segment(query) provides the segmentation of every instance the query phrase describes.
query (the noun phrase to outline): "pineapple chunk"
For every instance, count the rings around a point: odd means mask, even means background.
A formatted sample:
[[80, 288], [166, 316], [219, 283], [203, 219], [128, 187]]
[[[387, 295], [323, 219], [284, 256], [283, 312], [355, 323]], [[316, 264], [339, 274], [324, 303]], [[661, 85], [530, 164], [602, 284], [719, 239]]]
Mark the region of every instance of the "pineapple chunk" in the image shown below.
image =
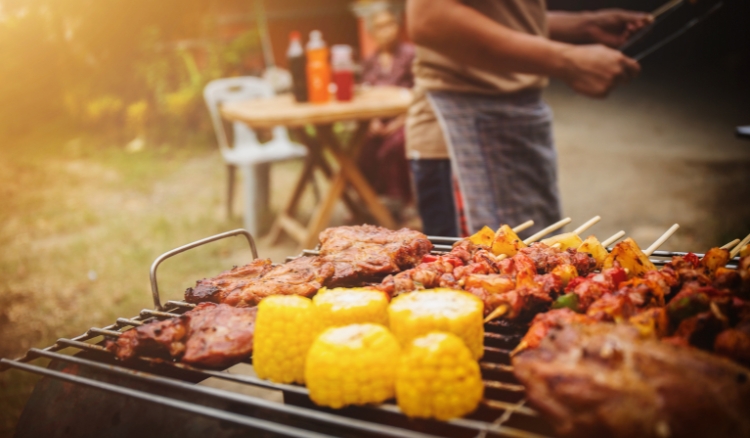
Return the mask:
[[629, 278], [633, 277], [652, 270], [656, 270], [655, 266], [643, 252], [632, 238], [627, 238], [615, 246], [610, 254], [608, 255], [603, 264], [603, 269], [614, 267], [614, 262], [617, 261], [621, 267], [627, 270]]
[[493, 233], [493, 240], [491, 246], [491, 250], [494, 255], [501, 255], [503, 254], [509, 257], [515, 256], [519, 249], [528, 247], [513, 230], [507, 225], [503, 225], [498, 229], [496, 233]]
[[469, 240], [473, 243], [477, 245], [482, 245], [487, 247], [491, 247], [495, 233], [492, 229], [485, 225], [480, 231], [469, 237]]
[[717, 268], [722, 267], [729, 261], [730, 255], [728, 250], [714, 247], [710, 249], [705, 255], [701, 261], [703, 265], [710, 273], [714, 273]]
[[575, 233], [570, 232], [568, 233], [564, 233], [542, 240], [541, 242], [548, 246], [552, 246], [559, 243], [561, 250], [565, 250], [569, 248], [578, 248], [583, 242], [581, 238]]
[[578, 277], [578, 272], [574, 265], [570, 264], [562, 264], [564, 265], [559, 265], [554, 268], [551, 273], [558, 275], [561, 279], [564, 288], [568, 284], [571, 279]]
[[745, 257], [750, 256], [750, 243], [749, 245], [745, 245], [740, 251], [739, 255], [741, 256], [739, 257]]
[[587, 237], [583, 242], [577, 249], [578, 252], [584, 252], [590, 254], [595, 260], [597, 269], [600, 269], [602, 266], [609, 253], [606, 249], [598, 240], [594, 235], [590, 235], [592, 236]]

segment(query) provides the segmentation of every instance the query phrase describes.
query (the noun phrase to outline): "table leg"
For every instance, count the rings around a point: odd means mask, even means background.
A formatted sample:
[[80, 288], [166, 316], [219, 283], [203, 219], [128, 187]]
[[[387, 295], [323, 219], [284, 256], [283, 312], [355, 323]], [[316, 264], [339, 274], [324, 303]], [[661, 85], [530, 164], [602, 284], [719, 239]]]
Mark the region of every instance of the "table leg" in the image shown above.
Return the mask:
[[318, 235], [328, 224], [334, 207], [339, 198], [341, 197], [346, 185], [346, 180], [341, 172], [334, 177], [333, 182], [328, 192], [324, 197], [321, 203], [314, 213], [307, 227], [307, 239], [304, 243], [304, 248], [313, 248], [318, 242]]
[[309, 180], [314, 179], [314, 171], [317, 159], [310, 153], [305, 159], [303, 170], [296, 184], [291, 197], [278, 215], [269, 233], [269, 241], [273, 244], [277, 243], [284, 229], [299, 241], [306, 240], [307, 236], [299, 233], [299, 228], [305, 228], [293, 219], [299, 201]]
[[[321, 138], [332, 151], [340, 165], [340, 169], [339, 173], [350, 183], [361, 197], [368, 208], [379, 224], [388, 228], [395, 228], [396, 224], [391, 214], [388, 210], [380, 201], [375, 192], [360, 172], [355, 162], [346, 154], [338, 141], [332, 131], [331, 125], [322, 125], [318, 127], [318, 131]], [[363, 125], [366, 130], [366, 124], [362, 123], [359, 130], [352, 139], [349, 152], [352, 156], [357, 154], [364, 140], [365, 136], [361, 134]]]
[[[332, 181], [335, 173], [328, 162], [323, 155], [322, 152], [324, 148], [319, 139], [309, 136], [303, 129], [299, 129], [298, 135], [304, 140], [305, 144], [309, 145], [312, 154], [314, 153], [318, 166], [321, 170], [327, 179]], [[355, 219], [356, 220], [361, 221], [366, 217], [366, 213], [346, 189], [345, 187], [342, 198], [347, 208]]]

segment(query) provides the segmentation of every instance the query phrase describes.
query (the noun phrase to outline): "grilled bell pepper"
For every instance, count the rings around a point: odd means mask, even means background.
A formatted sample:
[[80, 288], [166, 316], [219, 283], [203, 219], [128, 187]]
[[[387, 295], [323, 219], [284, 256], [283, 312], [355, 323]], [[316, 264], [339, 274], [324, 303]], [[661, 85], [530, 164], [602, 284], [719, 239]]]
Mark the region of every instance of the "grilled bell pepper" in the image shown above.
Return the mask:
[[567, 308], [579, 313], [582, 311], [579, 308], [579, 299], [577, 294], [572, 292], [564, 295], [559, 296], [553, 303], [551, 307], [554, 309]]

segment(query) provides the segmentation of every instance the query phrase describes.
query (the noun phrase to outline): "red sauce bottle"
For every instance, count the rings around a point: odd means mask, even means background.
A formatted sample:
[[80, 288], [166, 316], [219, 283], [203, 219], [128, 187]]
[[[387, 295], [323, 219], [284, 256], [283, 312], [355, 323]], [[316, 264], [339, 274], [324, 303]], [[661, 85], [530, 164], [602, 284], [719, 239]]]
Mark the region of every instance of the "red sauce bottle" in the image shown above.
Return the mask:
[[331, 49], [333, 82], [336, 84], [336, 98], [340, 101], [348, 101], [352, 100], [354, 92], [354, 67], [352, 59], [352, 48], [347, 45], [334, 45]]

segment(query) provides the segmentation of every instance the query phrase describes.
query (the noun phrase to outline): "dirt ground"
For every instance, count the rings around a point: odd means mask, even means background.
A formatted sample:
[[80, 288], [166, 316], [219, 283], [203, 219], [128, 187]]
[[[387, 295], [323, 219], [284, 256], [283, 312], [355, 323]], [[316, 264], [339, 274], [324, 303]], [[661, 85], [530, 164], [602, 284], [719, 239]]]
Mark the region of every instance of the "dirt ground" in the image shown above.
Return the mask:
[[[162, 252], [202, 237], [242, 226], [240, 218], [224, 218], [224, 169], [217, 150], [209, 141], [198, 144], [148, 145], [142, 152], [128, 153], [123, 147], [90, 135], [80, 135], [63, 126], [49, 124], [26, 138], [6, 143], [0, 150], [0, 240], [5, 248], [0, 257], [0, 357], [16, 357], [29, 348], [50, 345], [56, 338], [76, 336], [90, 327], [108, 325], [118, 316], [130, 317], [151, 306], [148, 278], [149, 263]], [[603, 101], [582, 98], [556, 82], [545, 94], [555, 113], [555, 130], [560, 159], [560, 181], [565, 213], [577, 224], [599, 213], [604, 220], [590, 231], [604, 237], [622, 229], [645, 246], [676, 221], [682, 228], [663, 248], [700, 251], [750, 233], [750, 143], [734, 139], [734, 125], [750, 124], [748, 92], [738, 92], [732, 79], [725, 76], [719, 67], [677, 79], [669, 75], [647, 75]], [[177, 298], [193, 281], [249, 259], [249, 253], [240, 239], [187, 253], [162, 265], [160, 283], [166, 298]], [[0, 436], [10, 435], [35, 379], [19, 372], [0, 373]], [[289, 163], [274, 166], [272, 185], [274, 207], [284, 202], [301, 164]], [[259, 242], [259, 255], [279, 261], [298, 249], [289, 239], [272, 248], [263, 238]], [[308, 194], [303, 209], [309, 211], [315, 200]], [[344, 221], [340, 208], [335, 223]]]

